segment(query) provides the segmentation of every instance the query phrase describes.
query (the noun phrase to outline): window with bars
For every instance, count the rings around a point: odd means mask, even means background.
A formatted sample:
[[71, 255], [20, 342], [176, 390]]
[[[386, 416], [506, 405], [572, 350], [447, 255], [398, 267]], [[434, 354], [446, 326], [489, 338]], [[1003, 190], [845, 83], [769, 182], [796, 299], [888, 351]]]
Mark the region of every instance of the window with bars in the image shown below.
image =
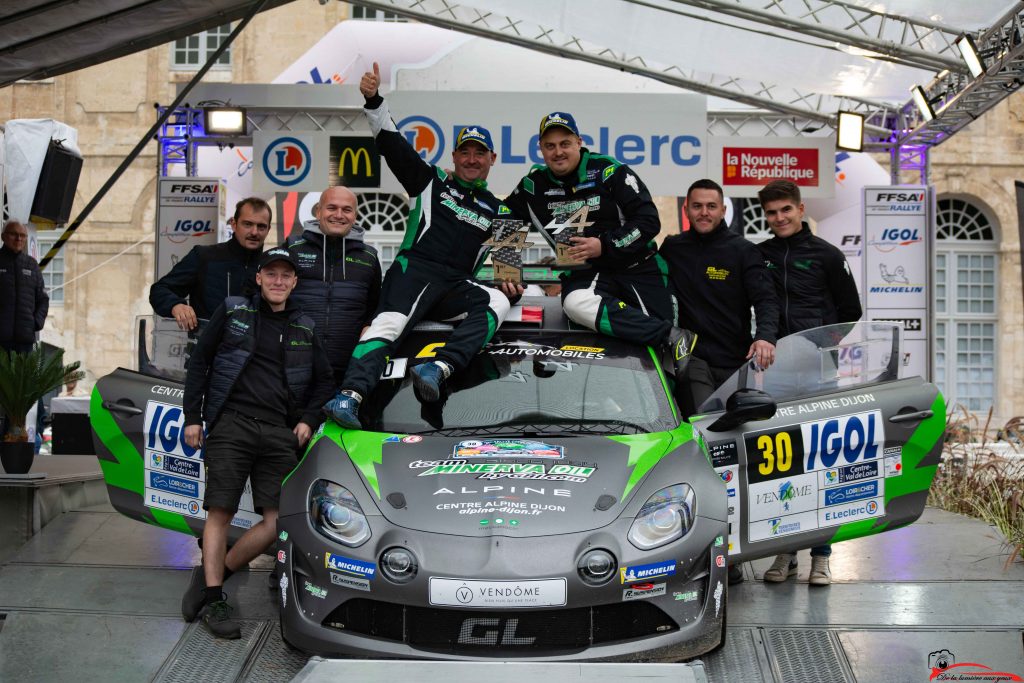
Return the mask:
[[406, 20], [404, 18], [392, 12], [359, 6], [351, 6], [351, 13], [350, 15], [352, 19], [376, 21], [395, 22], [401, 22]]
[[[51, 305], [64, 303], [64, 251], [62, 250], [50, 261], [46, 268], [42, 270], [44, 285], [49, 296]], [[60, 236], [61, 231], [49, 231], [53, 233], [37, 233], [38, 252], [41, 258], [49, 251]]]
[[773, 235], [768, 225], [759, 201], [754, 198], [732, 198], [734, 210], [738, 214], [744, 237], [754, 243], [759, 243], [770, 239]]
[[964, 198], [944, 198], [938, 200], [936, 218], [935, 307], [935, 379], [950, 404], [959, 404], [974, 412], [987, 411], [995, 401], [997, 366], [998, 307], [997, 302], [998, 258], [995, 226], [979, 206]]
[[[198, 70], [217, 49], [221, 44], [231, 33], [231, 24], [225, 24], [215, 28], [200, 32], [177, 40], [173, 43], [171, 53], [171, 70]], [[231, 48], [229, 47], [221, 55], [212, 68], [219, 69], [231, 68]]]

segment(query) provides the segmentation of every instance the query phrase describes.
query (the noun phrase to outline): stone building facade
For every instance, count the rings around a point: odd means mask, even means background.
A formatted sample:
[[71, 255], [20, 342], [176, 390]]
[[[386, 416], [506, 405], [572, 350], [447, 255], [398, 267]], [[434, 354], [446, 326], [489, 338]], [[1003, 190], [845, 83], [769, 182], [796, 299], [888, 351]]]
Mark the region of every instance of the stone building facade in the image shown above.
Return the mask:
[[[937, 282], [940, 334], [936, 379], [949, 395], [983, 416], [993, 408], [993, 426], [1024, 412], [1024, 369], [1015, 362], [1024, 349], [1020, 245], [1014, 181], [1024, 177], [1024, 94], [1017, 93], [931, 153], [931, 178], [940, 202]], [[66, 347], [69, 358], [81, 360], [95, 378], [120, 366], [133, 367], [133, 319], [151, 313], [146, 296], [153, 277], [153, 233], [157, 169], [156, 142], [145, 149], [64, 249], [63, 302], [53, 305], [42, 339]], [[189, 80], [203, 60], [190, 68], [172, 69], [173, 46], [167, 45], [42, 82], [21, 82], [0, 90], [0, 110], [10, 118], [55, 118], [77, 128], [85, 162], [72, 214], [76, 214], [101, 186], [155, 119], [154, 103], [170, 103], [179, 83]], [[210, 71], [205, 82], [268, 83], [338, 22], [349, 18], [353, 8], [345, 4], [301, 0], [258, 15], [231, 48], [230, 64]], [[675, 198], [658, 198], [667, 227], [677, 225]]]

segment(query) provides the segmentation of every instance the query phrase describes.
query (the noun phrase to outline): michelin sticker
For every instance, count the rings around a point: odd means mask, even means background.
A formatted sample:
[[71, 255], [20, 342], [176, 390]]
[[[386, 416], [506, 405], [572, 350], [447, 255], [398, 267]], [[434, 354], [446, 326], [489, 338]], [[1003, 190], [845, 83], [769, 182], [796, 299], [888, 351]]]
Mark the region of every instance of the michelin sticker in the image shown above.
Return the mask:
[[664, 562], [628, 567], [620, 567], [620, 583], [624, 584], [649, 580], [650, 579], [667, 577], [675, 574], [676, 570], [676, 564], [675, 560], [669, 560]]
[[337, 571], [369, 579], [373, 579], [376, 572], [376, 565], [374, 564], [326, 552], [324, 557], [325, 567], [330, 570]]

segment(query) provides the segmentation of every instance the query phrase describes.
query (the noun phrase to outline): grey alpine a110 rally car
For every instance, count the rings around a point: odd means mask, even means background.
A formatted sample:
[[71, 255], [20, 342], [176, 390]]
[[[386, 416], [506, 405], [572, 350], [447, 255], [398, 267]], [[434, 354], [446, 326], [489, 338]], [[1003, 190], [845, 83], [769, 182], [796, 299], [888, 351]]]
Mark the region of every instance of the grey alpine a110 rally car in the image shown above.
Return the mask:
[[[722, 644], [726, 632], [726, 564], [884, 531], [910, 523], [921, 514], [941, 447], [945, 407], [935, 387], [918, 378], [899, 379], [901, 332], [892, 324], [862, 323], [820, 328], [779, 341], [776, 365], [764, 372], [744, 366], [688, 422], [679, 417], [660, 358], [652, 350], [591, 332], [567, 330], [555, 301], [536, 300], [516, 315], [526, 322], [505, 323], [467, 369], [450, 378], [439, 402], [422, 402], [413, 389], [409, 368], [431, 358], [450, 332], [444, 325], [416, 329], [390, 361], [377, 390], [363, 403], [363, 430], [344, 430], [329, 420], [316, 432], [299, 464], [283, 483], [276, 554], [282, 634], [290, 645], [320, 655], [416, 658], [578, 660], [586, 659], [675, 660], [696, 657]], [[190, 452], [181, 439], [180, 384], [121, 369], [100, 381], [93, 394], [91, 417], [111, 500], [124, 514], [198, 536], [203, 528], [201, 452]], [[243, 506], [235, 522], [240, 532], [255, 516]]]

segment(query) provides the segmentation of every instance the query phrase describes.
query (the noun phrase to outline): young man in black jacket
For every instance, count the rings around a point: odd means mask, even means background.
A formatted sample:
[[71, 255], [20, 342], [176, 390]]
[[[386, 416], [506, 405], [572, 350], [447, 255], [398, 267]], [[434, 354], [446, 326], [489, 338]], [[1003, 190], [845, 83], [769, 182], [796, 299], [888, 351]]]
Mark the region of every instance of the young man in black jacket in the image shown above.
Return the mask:
[[[704, 401], [747, 360], [752, 360], [762, 367], [769, 367], [774, 360], [774, 347], [779, 314], [774, 284], [765, 267], [763, 258], [755, 245], [729, 229], [725, 221], [725, 206], [722, 188], [713, 181], [705, 179], [696, 182], [688, 189], [684, 208], [690, 227], [689, 231], [664, 239], [659, 252], [669, 266], [669, 276], [679, 307], [679, 325], [698, 334], [684, 377], [680, 378], [677, 394], [684, 415], [694, 415]], [[756, 332], [751, 336], [751, 306], [756, 313]]]
[[305, 223], [302, 234], [288, 240], [286, 246], [297, 264], [298, 283], [290, 299], [315, 321], [318, 335], [327, 351], [336, 381], [340, 381], [343, 377], [353, 350], [364, 327], [368, 325], [378, 305], [381, 286], [381, 269], [376, 249], [363, 242], [363, 231], [357, 224], [357, 199], [355, 194], [343, 186], [334, 186], [324, 191], [314, 209], [316, 220]]
[[359, 87], [366, 100], [365, 111], [378, 148], [393, 173], [414, 201], [402, 246], [383, 282], [380, 303], [369, 328], [362, 334], [336, 396], [324, 408], [342, 427], [360, 428], [358, 412], [361, 401], [375, 387], [391, 351], [427, 312], [444, 320], [466, 313], [434, 360], [411, 367], [412, 380], [420, 396], [429, 403], [440, 399], [442, 382], [453, 372], [463, 369], [492, 336], [511, 307], [505, 293], [476, 282], [472, 276], [485, 251], [483, 244], [492, 234], [491, 221], [509, 212], [486, 187], [486, 179], [496, 159], [489, 131], [479, 126], [464, 127], [457, 136], [452, 155], [454, 174], [426, 163], [395, 127], [386, 103], [377, 91], [381, 80], [377, 63], [363, 76]]
[[[262, 255], [256, 278], [260, 293], [250, 298], [230, 297], [215, 311], [199, 339], [188, 368], [184, 390], [185, 440], [194, 449], [205, 443], [204, 463], [206, 472], [204, 505], [207, 515], [203, 536], [203, 573], [195, 571], [182, 601], [182, 615], [188, 622], [200, 615], [205, 626], [217, 637], [240, 638], [240, 625], [230, 618], [230, 607], [222, 590], [225, 579], [264, 551], [274, 540], [282, 479], [297, 465], [296, 450], [304, 447], [321, 421], [320, 408], [333, 392], [330, 365], [310, 319], [287, 300], [297, 282], [294, 262], [288, 250], [276, 247]], [[226, 553], [227, 531], [239, 503], [247, 477], [251, 480], [253, 503], [264, 519], [247, 530], [230, 551]], [[206, 421], [209, 437], [204, 439], [202, 422]]]
[[[768, 183], [757, 195], [774, 238], [759, 244], [767, 268], [774, 278], [780, 308], [779, 337], [821, 326], [859, 320], [863, 312], [856, 284], [844, 255], [837, 247], [812, 234], [809, 225], [803, 221], [804, 213], [799, 187], [791, 181], [778, 180]], [[811, 548], [812, 565], [809, 577], [809, 585], [829, 585], [831, 581], [829, 562], [831, 545]], [[782, 582], [797, 573], [796, 554], [779, 554], [764, 575], [764, 581]]]
[[207, 320], [228, 296], [251, 296], [256, 290], [254, 278], [263, 246], [269, 232], [272, 215], [271, 207], [261, 198], [251, 197], [238, 202], [233, 217], [228, 221], [233, 231], [233, 238], [217, 245], [196, 246], [166, 274], [151, 286], [149, 301], [157, 315], [174, 318], [181, 330], [192, 331], [198, 327], [200, 320]]
[[554, 112], [542, 118], [539, 129], [539, 144], [545, 164], [534, 166], [504, 201], [515, 217], [532, 225], [555, 249], [559, 234], [566, 229], [583, 229], [579, 236], [570, 237], [569, 255], [583, 264], [563, 274], [561, 295], [564, 312], [573, 322], [605, 334], [648, 345], [669, 347], [677, 368], [682, 369], [693, 337], [672, 325], [676, 314], [654, 240], [660, 229], [660, 217], [649, 192], [634, 170], [611, 157], [596, 154], [584, 147], [574, 118], [566, 112]]
[[43, 277], [36, 261], [25, 252], [28, 242], [28, 230], [22, 223], [13, 220], [6, 223], [2, 232], [2, 246], [0, 250], [0, 349], [11, 352], [28, 353], [35, 342], [37, 333], [43, 328], [48, 312], [49, 298], [45, 290]]

